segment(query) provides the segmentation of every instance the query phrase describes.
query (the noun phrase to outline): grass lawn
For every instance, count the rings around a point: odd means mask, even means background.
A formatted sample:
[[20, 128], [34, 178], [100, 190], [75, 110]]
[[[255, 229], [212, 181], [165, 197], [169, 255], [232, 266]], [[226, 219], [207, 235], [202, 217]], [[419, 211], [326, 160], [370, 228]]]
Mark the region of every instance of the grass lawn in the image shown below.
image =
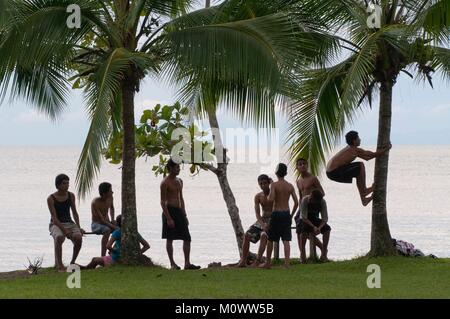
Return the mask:
[[[49, 269], [36, 276], [17, 277], [12, 279], [5, 275], [0, 281], [0, 298], [450, 298], [450, 259], [391, 257], [372, 259], [362, 258], [354, 260], [321, 264], [294, 265], [289, 269], [275, 267], [270, 270], [226, 268], [194, 271], [172, 271], [157, 267], [132, 267], [120, 266], [81, 272], [81, 289], [68, 289], [66, 285], [68, 274], [61, 274]], [[381, 289], [369, 289], [366, 284], [367, 278], [370, 274], [366, 271], [369, 264], [378, 264], [381, 268]]]

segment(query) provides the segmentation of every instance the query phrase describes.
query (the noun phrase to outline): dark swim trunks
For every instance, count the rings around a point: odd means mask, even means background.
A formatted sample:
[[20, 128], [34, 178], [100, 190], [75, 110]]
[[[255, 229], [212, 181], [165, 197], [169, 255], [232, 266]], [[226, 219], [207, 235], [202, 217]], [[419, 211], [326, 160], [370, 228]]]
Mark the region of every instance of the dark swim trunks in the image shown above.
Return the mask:
[[[298, 234], [303, 233], [309, 233], [313, 232], [313, 228], [302, 220], [301, 219], [297, 225], [297, 232]], [[322, 219], [318, 218], [314, 218], [312, 219], [308, 218], [308, 219], [314, 226], [319, 227], [322, 222]], [[327, 224], [325, 224], [321, 229], [321, 234], [323, 234], [329, 231], [331, 231], [331, 227]]]
[[166, 217], [163, 213], [162, 218], [162, 239], [175, 240], [191, 241], [191, 236], [189, 231], [187, 219], [182, 209], [175, 207], [170, 207], [169, 205], [168, 210], [170, 215], [174, 221], [175, 227], [171, 228], [168, 226]]
[[353, 178], [356, 178], [360, 173], [361, 168], [362, 164], [361, 162], [354, 162], [347, 164], [337, 168], [334, 170], [326, 173], [329, 179], [341, 183], [352, 183]]
[[292, 237], [291, 228], [291, 221], [292, 223], [291, 217], [289, 211], [274, 211], [271, 217], [268, 232], [268, 239], [273, 242], [279, 242], [280, 238], [284, 241], [291, 241]]

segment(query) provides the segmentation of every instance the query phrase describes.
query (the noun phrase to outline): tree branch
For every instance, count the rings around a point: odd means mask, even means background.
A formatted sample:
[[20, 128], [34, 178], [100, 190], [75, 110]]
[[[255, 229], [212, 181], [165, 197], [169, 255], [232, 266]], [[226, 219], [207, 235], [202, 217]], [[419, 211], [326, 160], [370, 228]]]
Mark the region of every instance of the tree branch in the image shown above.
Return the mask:
[[202, 164], [198, 164], [202, 169], [211, 171], [213, 173], [217, 175], [218, 171], [218, 169], [212, 165], [211, 164], [203, 163]]

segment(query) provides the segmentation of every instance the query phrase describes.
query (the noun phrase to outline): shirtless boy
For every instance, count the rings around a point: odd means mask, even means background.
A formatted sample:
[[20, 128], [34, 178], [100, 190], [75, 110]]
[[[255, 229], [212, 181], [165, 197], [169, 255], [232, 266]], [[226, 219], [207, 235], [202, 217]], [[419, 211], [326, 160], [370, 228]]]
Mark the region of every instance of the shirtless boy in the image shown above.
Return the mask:
[[329, 179], [341, 183], [352, 183], [354, 177], [357, 181], [357, 185], [363, 206], [367, 206], [373, 199], [373, 195], [369, 195], [373, 192], [373, 185], [367, 189], [366, 182], [366, 173], [364, 164], [361, 162], [352, 162], [358, 157], [367, 161], [381, 156], [388, 152], [392, 148], [391, 144], [383, 148], [373, 152], [360, 148], [361, 140], [358, 135], [358, 132], [354, 131], [349, 131], [345, 137], [348, 145], [328, 161], [326, 172]]
[[[325, 193], [323, 188], [318, 178], [314, 175], [309, 172], [308, 167], [308, 161], [303, 158], [299, 158], [296, 163], [296, 168], [300, 175], [296, 183], [299, 193], [299, 203], [302, 203], [303, 198], [310, 195], [315, 189], [321, 192], [324, 197]], [[301, 204], [300, 208], [294, 218], [296, 225], [296, 230], [299, 248], [301, 256], [305, 253], [301, 248], [305, 246], [302, 243], [301, 230], [302, 232], [301, 223]], [[315, 238], [315, 243], [318, 248], [322, 250], [323, 248], [321, 241], [317, 238]]]
[[[254, 200], [255, 215], [257, 220], [247, 231], [244, 238], [242, 257], [237, 267], [247, 267], [247, 260], [249, 252], [250, 242], [256, 243], [260, 240], [259, 250], [256, 259], [252, 265], [254, 267], [258, 266], [262, 260], [262, 256], [266, 248], [267, 242], [267, 232], [270, 221], [271, 213], [272, 215], [273, 202], [269, 201], [267, 197], [270, 192], [270, 184], [272, 181], [269, 176], [263, 174], [258, 177], [258, 183], [262, 191], [256, 194]], [[261, 214], [261, 208], [263, 213]]]
[[171, 160], [170, 158], [166, 166], [169, 174], [162, 182], [160, 187], [161, 193], [161, 206], [163, 210], [162, 220], [163, 224], [162, 229], [162, 238], [166, 240], [166, 247], [172, 270], [179, 270], [180, 268], [175, 262], [173, 258], [173, 240], [183, 240], [183, 249], [185, 261], [184, 270], [193, 270], [200, 269], [200, 266], [197, 266], [190, 263], [190, 257], [191, 237], [188, 226], [189, 224], [186, 213], [184, 200], [182, 191], [183, 189], [183, 181], [177, 177], [180, 172], [180, 165]]
[[[270, 269], [271, 265], [271, 256], [273, 248], [273, 242], [277, 242], [282, 239], [284, 247], [285, 267], [289, 267], [290, 261], [290, 242], [292, 238], [291, 227], [292, 218], [298, 207], [298, 200], [294, 186], [284, 179], [287, 174], [287, 166], [281, 162], [277, 167], [276, 173], [278, 180], [270, 185], [270, 192], [268, 198], [269, 201], [273, 201], [273, 212], [270, 220], [268, 232], [267, 261], [259, 267]], [[289, 203], [291, 196], [294, 202], [294, 208], [290, 212]]]
[[107, 244], [109, 240], [110, 234], [115, 230], [119, 228], [110, 221], [114, 221], [114, 217], [115, 212], [113, 202], [113, 197], [112, 184], [104, 182], [99, 185], [99, 195], [101, 196], [96, 198], [92, 201], [91, 206], [92, 221], [91, 228], [92, 232], [98, 235], [102, 235], [101, 248], [101, 257], [106, 256]]

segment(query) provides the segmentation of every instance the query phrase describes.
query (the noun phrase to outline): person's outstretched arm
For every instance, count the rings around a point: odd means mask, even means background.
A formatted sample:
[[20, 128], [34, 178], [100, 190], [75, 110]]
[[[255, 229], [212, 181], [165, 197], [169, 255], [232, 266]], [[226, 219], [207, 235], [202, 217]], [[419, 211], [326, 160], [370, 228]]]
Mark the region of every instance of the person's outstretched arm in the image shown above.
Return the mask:
[[297, 211], [299, 202], [298, 203], [298, 198], [296, 194], [295, 188], [292, 185], [291, 194], [291, 195], [294, 201], [294, 205], [291, 215], [292, 218]]
[[180, 184], [180, 200], [181, 208], [186, 218], [186, 221], [189, 226], [189, 221], [187, 217], [187, 213], [185, 208], [185, 204], [183, 194], [183, 182], [180, 178], [179, 180]]
[[[325, 196], [325, 192], [318, 178], [316, 177], [314, 177], [314, 187], [319, 190], [322, 194], [324, 196]], [[300, 201], [301, 203], [301, 198]]]
[[175, 226], [175, 224], [172, 218], [169, 213], [167, 206], [167, 186], [165, 182], [163, 181], [161, 184], [160, 188], [161, 196], [160, 203], [163, 210], [163, 213], [167, 220], [167, 223], [170, 228], [176, 227]]
[[105, 219], [103, 215], [98, 208], [94, 199], [91, 204], [91, 210], [93, 215], [95, 215], [102, 225], [105, 225], [112, 229], [117, 229], [117, 227], [106, 219]]
[[256, 218], [260, 225], [264, 227], [264, 223], [262, 219], [260, 205], [260, 201], [257, 194], [254, 198], [254, 204], [255, 214]]
[[111, 206], [109, 211], [110, 213], [110, 220], [111, 222], [115, 220], [115, 210], [114, 203], [114, 199], [112, 196], [111, 201]]
[[328, 217], [327, 204], [325, 200], [326, 199], [322, 199], [321, 204], [321, 208], [320, 212], [322, 221], [318, 228], [320, 230], [323, 228], [328, 221]]
[[79, 228], [82, 234], [86, 232], [81, 228], [79, 219], [79, 215], [77, 211], [75, 199], [75, 195], [73, 193], [69, 192], [69, 195], [71, 199], [71, 205], [73, 217], [76, 224]]
[[273, 183], [271, 183], [270, 186], [270, 191], [268, 197], [267, 195], [267, 200], [273, 202], [275, 201], [275, 187]]
[[139, 241], [142, 246], [142, 249], [141, 247], [140, 253], [142, 254], [150, 248], [150, 244], [141, 236], [139, 234]]
[[367, 161], [380, 156], [384, 154], [389, 151], [392, 147], [392, 144], [387, 145], [389, 146], [380, 149], [375, 152], [370, 151], [362, 149], [363, 148], [357, 148], [357, 156]]
[[316, 234], [318, 229], [308, 218], [308, 197], [304, 197], [301, 203], [301, 213], [302, 221], [309, 226], [314, 229], [314, 233]]
[[112, 237], [114, 236], [111, 236], [106, 246], [106, 249], [111, 253], [112, 253], [114, 249], [113, 248], [114, 243], [116, 240], [116, 238]]

